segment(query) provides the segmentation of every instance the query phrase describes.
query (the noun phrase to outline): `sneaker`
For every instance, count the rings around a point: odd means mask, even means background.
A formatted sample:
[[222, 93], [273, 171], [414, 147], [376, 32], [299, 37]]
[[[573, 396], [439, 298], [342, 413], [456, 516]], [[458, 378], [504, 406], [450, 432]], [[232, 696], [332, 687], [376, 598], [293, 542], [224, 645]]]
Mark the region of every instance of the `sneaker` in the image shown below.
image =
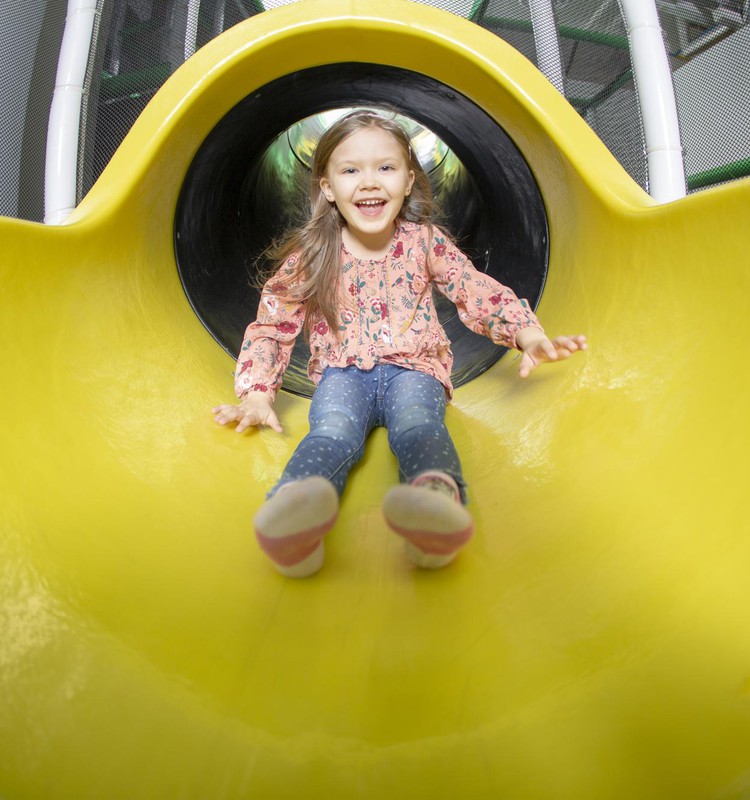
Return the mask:
[[416, 566], [428, 569], [436, 569], [447, 565], [453, 561], [461, 548], [468, 542], [473, 533], [473, 521], [471, 515], [461, 503], [458, 487], [450, 476], [439, 473], [428, 473], [417, 478], [410, 484], [393, 487], [385, 496], [382, 508], [384, 516], [390, 528], [399, 535], [405, 538], [407, 555]]
[[254, 519], [255, 534], [261, 548], [272, 561], [279, 572], [287, 577], [307, 577], [319, 571], [324, 562], [324, 550], [323, 537], [335, 524], [338, 514], [338, 495], [332, 484], [323, 477], [315, 476], [286, 484], [260, 508]]

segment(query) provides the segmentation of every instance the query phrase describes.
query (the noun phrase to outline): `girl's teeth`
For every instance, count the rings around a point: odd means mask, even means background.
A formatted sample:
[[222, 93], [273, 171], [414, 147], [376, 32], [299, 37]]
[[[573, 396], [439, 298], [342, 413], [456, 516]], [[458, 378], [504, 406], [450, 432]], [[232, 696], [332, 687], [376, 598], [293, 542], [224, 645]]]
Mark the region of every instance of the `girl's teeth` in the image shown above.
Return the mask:
[[378, 215], [385, 206], [387, 201], [381, 200], [374, 200], [372, 201], [360, 201], [356, 203], [356, 207], [364, 214], [372, 216]]

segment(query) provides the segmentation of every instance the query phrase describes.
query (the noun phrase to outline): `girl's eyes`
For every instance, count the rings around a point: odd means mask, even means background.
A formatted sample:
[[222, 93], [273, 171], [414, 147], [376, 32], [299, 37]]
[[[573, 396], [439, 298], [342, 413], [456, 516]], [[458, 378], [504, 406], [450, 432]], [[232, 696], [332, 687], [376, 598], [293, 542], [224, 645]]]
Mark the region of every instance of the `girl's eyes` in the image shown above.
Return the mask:
[[[345, 168], [341, 169], [341, 174], [348, 175], [352, 175], [357, 173], [359, 171], [353, 167]], [[397, 168], [392, 165], [387, 164], [379, 166], [379, 171], [392, 171]]]

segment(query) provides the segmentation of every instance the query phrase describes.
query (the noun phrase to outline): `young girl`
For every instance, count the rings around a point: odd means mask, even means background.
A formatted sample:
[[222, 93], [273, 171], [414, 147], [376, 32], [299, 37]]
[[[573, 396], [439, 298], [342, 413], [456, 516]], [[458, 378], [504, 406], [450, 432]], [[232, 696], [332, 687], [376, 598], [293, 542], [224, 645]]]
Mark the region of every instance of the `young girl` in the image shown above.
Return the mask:
[[433, 307], [433, 286], [456, 304], [463, 324], [504, 346], [523, 350], [519, 375], [526, 378], [539, 364], [559, 360], [586, 348], [585, 336], [563, 336], [549, 341], [526, 301], [475, 268], [442, 231], [429, 223], [433, 207], [429, 181], [413, 151], [407, 134], [397, 123], [371, 111], [357, 111], [344, 116], [321, 137], [312, 166], [311, 215], [307, 224], [289, 234], [277, 251], [279, 267], [263, 289], [256, 321], [248, 326], [238, 360], [235, 387], [241, 403], [213, 408], [218, 424], [237, 422], [238, 433], [258, 424], [282, 431], [272, 405], [297, 337], [304, 329], [310, 344], [309, 376], [317, 385], [309, 411], [310, 433], [302, 440], [253, 521], [260, 546], [281, 573], [295, 578], [314, 574], [324, 563], [323, 537], [336, 523], [339, 499], [352, 466], [361, 458], [368, 433], [376, 426], [386, 427], [403, 483], [387, 492], [382, 508], [388, 527], [405, 539], [408, 556], [419, 567], [436, 568], [448, 565], [473, 534], [460, 462], [444, 422], [445, 406], [452, 394], [450, 344]]

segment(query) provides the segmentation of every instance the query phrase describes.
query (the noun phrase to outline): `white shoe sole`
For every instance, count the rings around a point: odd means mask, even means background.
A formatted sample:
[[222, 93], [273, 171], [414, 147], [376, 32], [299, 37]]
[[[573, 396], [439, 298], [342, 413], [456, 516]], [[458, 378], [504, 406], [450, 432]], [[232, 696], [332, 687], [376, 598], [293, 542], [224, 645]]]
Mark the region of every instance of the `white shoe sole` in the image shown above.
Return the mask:
[[384, 499], [382, 508], [385, 519], [392, 530], [406, 539], [406, 551], [411, 561], [421, 568], [436, 569], [445, 566], [454, 560], [459, 550], [466, 544], [473, 534], [473, 520], [468, 511], [460, 504], [442, 492], [410, 485], [402, 485], [391, 488]]
[[256, 536], [261, 547], [281, 573], [290, 577], [305, 577], [318, 571], [323, 565], [324, 556], [323, 537], [335, 524], [338, 513], [338, 496], [332, 484], [323, 477], [314, 476], [284, 486], [269, 500], [263, 505], [254, 518]]

